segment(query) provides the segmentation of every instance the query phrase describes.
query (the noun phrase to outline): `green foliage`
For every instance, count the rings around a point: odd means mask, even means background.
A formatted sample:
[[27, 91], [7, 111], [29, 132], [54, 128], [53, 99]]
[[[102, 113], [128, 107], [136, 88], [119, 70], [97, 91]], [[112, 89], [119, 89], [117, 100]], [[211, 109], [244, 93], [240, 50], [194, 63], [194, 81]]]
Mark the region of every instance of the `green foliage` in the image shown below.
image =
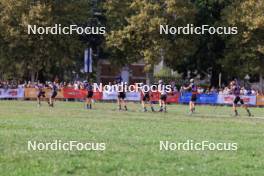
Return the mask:
[[[69, 77], [72, 71], [79, 72], [82, 66], [84, 48], [88, 46], [94, 48], [100, 58], [108, 58], [117, 68], [141, 60], [146, 64], [145, 71], [152, 72], [154, 67], [162, 58], [169, 67], [187, 77], [187, 73], [191, 70], [191, 76], [198, 74], [203, 78], [211, 74], [211, 84], [218, 85], [218, 75], [221, 71], [224, 80], [228, 80], [234, 77], [242, 78], [247, 74], [257, 75], [264, 72], [264, 14], [264, 2], [259, 0], [158, 0], [118, 0], [98, 1], [97, 6], [93, 0], [54, 0], [41, 1], [37, 0], [24, 0], [18, 1], [0, 0], [0, 76], [7, 78], [18, 78], [43, 77], [49, 80], [56, 76], [62, 78]], [[82, 26], [89, 25], [99, 26], [106, 25], [108, 33], [104, 36], [73, 36], [61, 35], [57, 36], [47, 35], [43, 36], [35, 35], [27, 35], [27, 24], [35, 24], [41, 26], [53, 26], [55, 23], [65, 25], [77, 24]], [[159, 25], [180, 26], [185, 26], [186, 24], [220, 26], [237, 26], [240, 34], [232, 36], [208, 35], [159, 35]], [[96, 17], [95, 13], [98, 8], [102, 14]]]
[[239, 1], [237, 0], [232, 3], [233, 4], [224, 10], [223, 16], [224, 22], [230, 25], [239, 27], [239, 34], [235, 36], [226, 39], [227, 46], [226, 49], [224, 62], [225, 68], [229, 70], [240, 77], [244, 77], [248, 73], [253, 74], [260, 73], [264, 74], [264, 14], [263, 16], [264, 8], [264, 2], [257, 0], [251, 0]]
[[166, 67], [162, 69], [158, 72], [154, 74], [154, 77], [157, 83], [158, 80], [162, 80], [166, 82], [169, 82], [173, 80], [175, 81], [176, 80], [180, 80], [182, 76], [183, 75], [178, 74], [180, 73], [174, 72], [170, 69], [171, 68]]
[[[159, 1], [141, 0], [136, 0], [132, 2], [128, 1], [129, 5], [123, 6], [128, 10], [124, 10], [125, 14], [120, 14], [115, 18], [117, 19], [121, 18], [122, 24], [118, 28], [114, 28], [107, 37], [107, 45], [116, 49], [120, 53], [125, 53], [126, 57], [122, 58], [127, 62], [133, 62], [144, 59], [146, 66], [146, 70], [152, 70], [153, 65], [158, 63], [163, 55], [167, 62], [177, 62], [177, 59], [182, 58], [192, 52], [192, 43], [190, 39], [179, 36], [179, 37], [164, 36], [160, 35], [159, 30], [160, 25], [165, 24], [173, 25], [178, 24], [182, 24], [185, 22], [191, 22], [195, 10], [191, 3], [187, 1], [177, 0], [178, 1], [166, 0]], [[111, 9], [115, 9], [111, 6], [107, 6], [108, 12], [115, 14], [115, 10], [111, 11]]]
[[64, 74], [69, 70], [81, 69], [76, 65], [82, 61], [82, 57], [85, 46], [78, 36], [58, 35], [60, 36], [46, 35], [28, 35], [27, 30], [28, 24], [40, 26], [54, 26], [54, 24], [61, 24], [64, 26], [68, 26], [74, 24], [83, 25], [81, 24], [90, 23], [88, 19], [92, 16], [91, 11], [87, 10], [91, 4], [89, 0], [84, 1], [80, 0], [73, 3], [72, 1], [36, 1], [32, 2], [24, 0], [17, 2], [16, 1], [2, 0], [0, 4], [3, 10], [0, 13], [1, 18], [0, 21], [0, 28], [2, 28], [2, 36], [0, 40], [5, 43], [1, 48], [1, 60], [10, 60], [3, 65], [4, 69], [4, 73], [8, 74], [9, 70], [16, 70], [13, 75], [13, 77], [22, 78], [27, 75], [31, 76], [32, 79], [36, 79], [40, 73], [52, 80], [56, 75], [62, 78]]

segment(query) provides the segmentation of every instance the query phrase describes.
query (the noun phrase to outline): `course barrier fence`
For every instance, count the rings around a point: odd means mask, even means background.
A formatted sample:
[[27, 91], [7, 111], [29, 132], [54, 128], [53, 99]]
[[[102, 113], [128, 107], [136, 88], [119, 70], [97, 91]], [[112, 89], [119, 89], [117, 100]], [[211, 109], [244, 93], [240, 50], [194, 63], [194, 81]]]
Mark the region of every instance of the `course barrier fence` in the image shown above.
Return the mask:
[[23, 98], [24, 96], [24, 92], [25, 92], [23, 88], [19, 88], [17, 89], [0, 89], [0, 99], [5, 98]]
[[[32, 99], [36, 98], [38, 94], [38, 90], [34, 88], [25, 88], [24, 91], [24, 96], [22, 97], [16, 97], [19, 98], [27, 98]], [[64, 91], [59, 91], [56, 97], [57, 99], [61, 99], [65, 98], [63, 94]], [[51, 94], [51, 90], [46, 88], [44, 90], [45, 92], [45, 94], [48, 98]]]
[[264, 106], [264, 96], [257, 96], [257, 106]]
[[[219, 104], [233, 104], [233, 101], [235, 97], [234, 95], [218, 95], [217, 102]], [[241, 96], [241, 99], [243, 99], [244, 103], [250, 105], [256, 105], [257, 101], [257, 96]]]
[[[217, 104], [218, 94], [197, 94], [197, 99], [196, 103], [201, 104]], [[191, 99], [192, 94], [190, 93], [184, 93], [180, 95], [180, 99], [179, 102], [182, 103], [189, 103], [189, 102]]]
[[[34, 88], [19, 88], [17, 89], [0, 89], [0, 99], [36, 99], [38, 92], [38, 90]], [[209, 94], [197, 94], [197, 104], [224, 104], [228, 105], [232, 104], [234, 99], [234, 95]], [[57, 99], [84, 99], [87, 95], [87, 90], [76, 90], [72, 88], [63, 88], [58, 92]], [[188, 103], [191, 98], [191, 93], [174, 93], [168, 94], [167, 103]], [[100, 92], [98, 91], [94, 93], [93, 99], [98, 100], [117, 100], [118, 92], [107, 92], [109, 91]], [[252, 106], [264, 106], [264, 96], [241, 96], [245, 103]], [[138, 92], [129, 92], [125, 94], [128, 101], [140, 101], [143, 95]], [[151, 101], [159, 101], [160, 93], [156, 92], [152, 92]], [[47, 98], [51, 93], [51, 89], [44, 89]]]

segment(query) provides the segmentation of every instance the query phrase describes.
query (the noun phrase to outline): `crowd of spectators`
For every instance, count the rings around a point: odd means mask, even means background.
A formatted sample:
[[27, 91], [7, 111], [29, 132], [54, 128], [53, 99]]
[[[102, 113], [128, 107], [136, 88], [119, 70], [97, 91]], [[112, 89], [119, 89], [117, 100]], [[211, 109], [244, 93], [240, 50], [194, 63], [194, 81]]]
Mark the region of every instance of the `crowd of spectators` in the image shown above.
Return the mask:
[[18, 88], [23, 86], [23, 85], [16, 81], [1, 81], [0, 79], [0, 88], [3, 89], [13, 89]]
[[[228, 85], [227, 87], [216, 89], [215, 87], [204, 89], [206, 88], [199, 87], [198, 89], [198, 93], [212, 94], [217, 93], [223, 95], [233, 94], [232, 93], [232, 91], [230, 87]], [[254, 89], [251, 88], [247, 89], [245, 87], [241, 87], [240, 94], [243, 95], [259, 95], [260, 93], [261, 92]]]
[[[0, 88], [3, 89], [8, 89], [25, 88], [36, 88], [36, 85], [39, 84], [38, 82], [24, 81], [26, 82], [10, 81], [0, 81]], [[73, 88], [77, 90], [78, 89], [82, 89], [84, 87], [84, 83], [80, 81], [76, 81], [72, 82], [62, 82], [58, 83], [59, 87], [62, 88]], [[51, 82], [47, 81], [45, 83], [41, 83], [42, 84], [47, 86]]]
[[[199, 86], [197, 88], [197, 92], [200, 94], [214, 94], [229, 95], [233, 93], [230, 87], [231, 86], [226, 86], [223, 88], [208, 87], [204, 86], [205, 87]], [[241, 88], [241, 95], [264, 95], [264, 91], [262, 91], [252, 88], [245, 88], [244, 86], [242, 87]], [[173, 90], [175, 93], [178, 92], [182, 93], [186, 92], [190, 91], [185, 89], [184, 90], [184, 86], [180, 87], [180, 89], [176, 88], [178, 87], [172, 84]]]
[[[11, 81], [0, 81], [0, 88], [2, 89], [6, 89], [25, 88], [35, 88], [38, 83], [36, 82], [27, 81], [23, 82]], [[227, 86], [223, 88], [219, 88], [211, 87], [212, 88], [206, 87], [198, 86], [198, 93], [211, 94], [217, 93], [220, 94], [225, 95], [232, 94], [232, 91], [229, 86]], [[59, 84], [59, 88], [72, 88], [76, 90], [85, 88], [84, 87], [84, 83], [81, 81], [76, 81], [72, 82], [60, 82]], [[241, 95], [264, 95], [264, 92], [262, 92], [258, 90], [250, 88], [246, 89], [245, 87], [241, 87]], [[178, 89], [177, 86], [173, 85], [172, 85], [174, 93], [175, 92], [183, 92], [187, 91], [182, 88], [184, 87], [182, 87]], [[48, 85], [49, 82], [48, 81], [43, 85]]]
[[[223, 88], [217, 88], [213, 87], [209, 88], [203, 87], [198, 86], [197, 92], [200, 94], [215, 94], [228, 95], [233, 93], [230, 87], [228, 86], [227, 86]], [[244, 87], [241, 87], [240, 94], [243, 95], [263, 95], [263, 92], [260, 91], [252, 88], [248, 88], [248, 89]], [[184, 92], [183, 88], [181, 88], [180, 92]]]

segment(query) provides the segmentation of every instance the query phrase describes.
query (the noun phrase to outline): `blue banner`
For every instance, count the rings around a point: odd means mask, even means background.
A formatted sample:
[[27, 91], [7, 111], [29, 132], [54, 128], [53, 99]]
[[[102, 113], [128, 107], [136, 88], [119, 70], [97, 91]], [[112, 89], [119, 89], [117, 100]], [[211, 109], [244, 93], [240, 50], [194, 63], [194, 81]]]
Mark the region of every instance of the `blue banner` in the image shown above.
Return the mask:
[[217, 103], [217, 99], [218, 95], [216, 94], [201, 94], [199, 95], [197, 101], [198, 99], [197, 103], [204, 104], [215, 104]]
[[92, 71], [92, 64], [93, 60], [92, 55], [92, 50], [91, 48], [87, 48], [86, 50], [85, 48], [84, 57], [84, 72], [87, 73], [91, 73]]
[[180, 94], [179, 103], [189, 103], [189, 102], [191, 99], [191, 93], [182, 93]]
[[[196, 103], [201, 104], [215, 104], [217, 103], [217, 99], [218, 95], [216, 94], [199, 94], [197, 95], [197, 99]], [[179, 99], [179, 103], [189, 103], [189, 102], [191, 99], [192, 94], [190, 93], [182, 93]]]

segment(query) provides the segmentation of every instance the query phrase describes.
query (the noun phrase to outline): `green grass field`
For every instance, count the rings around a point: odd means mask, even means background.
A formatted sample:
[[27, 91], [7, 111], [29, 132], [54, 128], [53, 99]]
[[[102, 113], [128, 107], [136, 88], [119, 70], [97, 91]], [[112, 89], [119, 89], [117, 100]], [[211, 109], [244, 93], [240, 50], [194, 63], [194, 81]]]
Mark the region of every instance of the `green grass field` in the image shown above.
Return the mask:
[[[170, 105], [167, 113], [141, 113], [139, 104], [129, 104], [130, 112], [120, 112], [113, 110], [116, 106], [110, 103], [104, 103], [96, 104], [94, 110], [85, 110], [82, 103], [76, 103], [56, 102], [55, 108], [50, 109], [45, 102], [41, 108], [37, 107], [35, 102], [15, 101], [0, 101], [0, 176], [12, 176], [68, 175], [78, 175], [90, 176], [97, 175], [162, 176], [166, 175], [189, 176], [199, 175], [208, 176], [262, 176], [264, 172], [264, 108], [251, 108], [256, 117], [248, 118], [244, 110], [240, 108], [241, 118], [231, 117], [232, 111], [230, 107], [198, 106], [196, 115], [188, 116], [188, 107], [181, 105]], [[219, 142], [238, 142], [238, 151], [159, 151], [159, 143], [162, 139], [174, 142], [184, 142], [188, 140]], [[51, 142], [55, 140], [69, 141], [73, 140], [81, 142], [106, 142], [106, 150], [102, 152], [96, 151], [28, 151], [27, 146], [27, 141]]]

